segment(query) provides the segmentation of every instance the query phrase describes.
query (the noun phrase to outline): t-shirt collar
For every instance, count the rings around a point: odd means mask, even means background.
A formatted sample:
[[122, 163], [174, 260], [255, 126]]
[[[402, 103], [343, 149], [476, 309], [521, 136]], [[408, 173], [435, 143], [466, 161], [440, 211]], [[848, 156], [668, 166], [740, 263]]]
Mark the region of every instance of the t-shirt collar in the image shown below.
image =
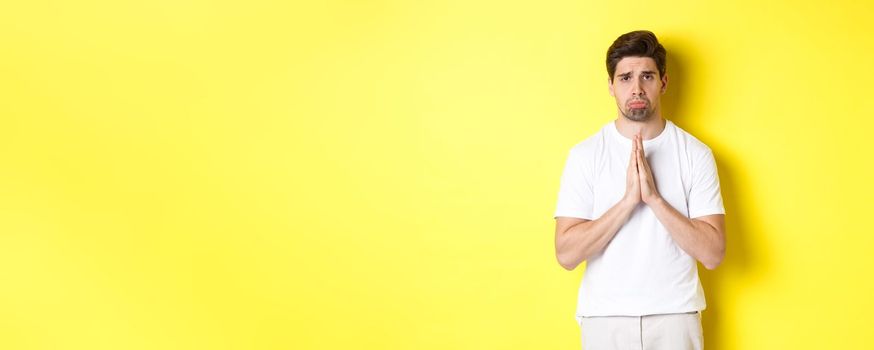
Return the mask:
[[[648, 140], [643, 140], [643, 144], [645, 148], [654, 147], [661, 143], [668, 133], [669, 128], [673, 128], [673, 124], [670, 120], [666, 120], [665, 126], [658, 136], [652, 139]], [[615, 120], [610, 123], [609, 129], [611, 134], [613, 134], [617, 141], [621, 143], [630, 147], [632, 139], [627, 138], [620, 133], [616, 124]]]

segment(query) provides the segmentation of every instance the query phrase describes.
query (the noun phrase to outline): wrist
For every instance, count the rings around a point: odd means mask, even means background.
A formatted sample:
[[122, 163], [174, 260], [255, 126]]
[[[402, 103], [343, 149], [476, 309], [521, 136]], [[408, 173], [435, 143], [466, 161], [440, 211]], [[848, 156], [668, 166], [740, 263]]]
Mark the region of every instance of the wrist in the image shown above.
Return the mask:
[[637, 206], [641, 199], [626, 195], [622, 197], [620, 201], [620, 205], [626, 209], [630, 209], [629, 210], [633, 209]]
[[655, 207], [656, 206], [660, 206], [665, 204], [664, 198], [659, 195], [654, 195], [645, 201], [647, 205]]

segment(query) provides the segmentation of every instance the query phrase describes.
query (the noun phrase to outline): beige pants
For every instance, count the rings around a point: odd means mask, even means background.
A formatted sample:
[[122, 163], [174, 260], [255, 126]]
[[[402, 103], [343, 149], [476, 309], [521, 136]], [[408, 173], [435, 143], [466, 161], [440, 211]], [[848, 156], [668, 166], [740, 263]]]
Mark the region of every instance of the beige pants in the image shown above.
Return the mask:
[[703, 334], [700, 311], [691, 313], [667, 314], [640, 316], [635, 317], [621, 316], [597, 317], [583, 317], [581, 323], [582, 347], [585, 350], [703, 350]]

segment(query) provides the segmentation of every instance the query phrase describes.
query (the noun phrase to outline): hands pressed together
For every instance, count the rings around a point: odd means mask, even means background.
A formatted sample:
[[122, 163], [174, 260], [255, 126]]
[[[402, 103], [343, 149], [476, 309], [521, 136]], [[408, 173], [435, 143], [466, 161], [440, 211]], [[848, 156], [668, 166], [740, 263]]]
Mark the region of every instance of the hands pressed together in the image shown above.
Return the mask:
[[631, 205], [636, 205], [642, 201], [648, 205], [652, 205], [662, 199], [656, 188], [651, 169], [646, 159], [641, 135], [637, 133], [632, 141], [631, 155], [627, 172], [627, 177], [626, 192], [623, 200], [627, 202]]

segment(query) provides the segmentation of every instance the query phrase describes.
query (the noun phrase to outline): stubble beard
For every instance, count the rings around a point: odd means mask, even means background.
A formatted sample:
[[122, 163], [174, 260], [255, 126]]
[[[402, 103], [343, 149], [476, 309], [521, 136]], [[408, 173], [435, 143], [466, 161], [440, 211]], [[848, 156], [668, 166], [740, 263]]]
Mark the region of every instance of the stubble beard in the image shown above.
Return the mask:
[[636, 122], [641, 122], [649, 120], [653, 113], [648, 104], [645, 108], [637, 109], [633, 109], [629, 108], [627, 111], [623, 111], [620, 107], [620, 113], [627, 119]]

